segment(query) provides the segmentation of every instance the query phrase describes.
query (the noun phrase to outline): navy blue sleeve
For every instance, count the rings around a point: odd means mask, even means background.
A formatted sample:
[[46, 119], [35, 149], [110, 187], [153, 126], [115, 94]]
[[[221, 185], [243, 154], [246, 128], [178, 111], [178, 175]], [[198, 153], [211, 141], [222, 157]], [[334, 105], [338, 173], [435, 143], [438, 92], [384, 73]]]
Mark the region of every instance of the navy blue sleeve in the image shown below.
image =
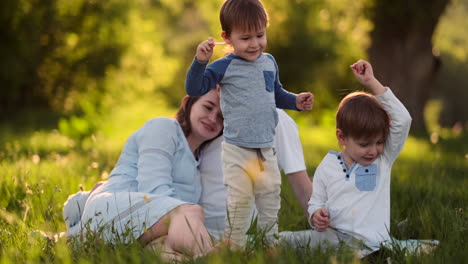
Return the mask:
[[195, 57], [187, 74], [185, 85], [185, 89], [188, 95], [193, 96], [201, 96], [207, 93], [212, 89], [221, 81], [223, 77], [227, 67], [230, 61], [223, 58], [213, 62], [207, 67], [207, 63], [199, 63]]
[[274, 64], [276, 69], [276, 73], [274, 86], [276, 107], [281, 109], [298, 110], [296, 107], [296, 99], [297, 95], [293, 93], [291, 93], [285, 90], [279, 80], [279, 70], [276, 62], [273, 56], [269, 54], [266, 55], [272, 60]]

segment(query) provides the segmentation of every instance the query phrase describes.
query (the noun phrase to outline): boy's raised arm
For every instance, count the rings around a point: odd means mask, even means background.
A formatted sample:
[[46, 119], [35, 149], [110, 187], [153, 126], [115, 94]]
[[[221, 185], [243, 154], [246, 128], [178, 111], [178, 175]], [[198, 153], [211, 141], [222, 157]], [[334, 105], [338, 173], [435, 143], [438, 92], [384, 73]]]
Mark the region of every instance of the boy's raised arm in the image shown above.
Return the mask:
[[210, 74], [211, 72], [206, 73], [205, 71], [208, 63], [213, 53], [214, 42], [212, 38], [208, 38], [208, 40], [201, 42], [198, 46], [196, 52], [196, 56], [193, 61], [187, 73], [185, 84], [185, 89], [188, 95], [193, 96], [201, 96], [205, 94], [215, 87], [216, 84], [215, 77]]
[[196, 54], [196, 58], [199, 62], [204, 63], [208, 62], [210, 59], [213, 53], [213, 49], [215, 45], [214, 42], [213, 38], [209, 37], [206, 41], [201, 42], [197, 47]]
[[386, 90], [386, 88], [375, 78], [371, 64], [368, 62], [363, 60], [359, 60], [359, 61], [350, 66], [356, 78], [361, 84], [369, 89], [374, 95], [378, 95], [383, 94]]

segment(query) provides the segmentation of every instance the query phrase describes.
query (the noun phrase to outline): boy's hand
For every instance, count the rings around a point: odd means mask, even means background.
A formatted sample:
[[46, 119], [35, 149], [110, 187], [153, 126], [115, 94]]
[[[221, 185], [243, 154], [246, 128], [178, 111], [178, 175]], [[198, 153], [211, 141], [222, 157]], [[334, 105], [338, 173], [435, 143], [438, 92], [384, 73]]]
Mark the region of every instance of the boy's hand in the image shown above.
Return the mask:
[[296, 100], [296, 108], [302, 111], [305, 110], [311, 110], [313, 106], [314, 101], [314, 97], [312, 93], [308, 92], [304, 92], [297, 95]]
[[373, 74], [373, 70], [371, 64], [366, 61], [362, 60], [359, 60], [359, 61], [355, 63], [350, 66], [356, 78], [362, 85], [367, 86], [367, 84], [375, 78]]
[[198, 61], [204, 63], [204, 62], [208, 62], [211, 57], [213, 53], [213, 47], [215, 46], [213, 38], [207, 38], [209, 39], [199, 44], [196, 51], [196, 57]]
[[386, 89], [382, 85], [374, 76], [372, 67], [370, 63], [364, 60], [359, 60], [359, 61], [350, 66], [357, 80], [363, 85], [370, 89], [373, 93], [375, 95], [384, 93]]
[[324, 208], [320, 208], [315, 211], [311, 217], [311, 221], [313, 225], [317, 230], [317, 231], [322, 232], [326, 230], [330, 224], [329, 215], [328, 211]]

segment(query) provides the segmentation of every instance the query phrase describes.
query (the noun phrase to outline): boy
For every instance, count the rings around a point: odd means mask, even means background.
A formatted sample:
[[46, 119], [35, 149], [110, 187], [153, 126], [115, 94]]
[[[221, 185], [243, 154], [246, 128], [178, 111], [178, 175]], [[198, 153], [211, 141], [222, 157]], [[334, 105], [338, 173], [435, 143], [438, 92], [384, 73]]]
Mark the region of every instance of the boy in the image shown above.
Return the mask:
[[316, 243], [326, 240], [336, 245], [342, 239], [351, 246], [357, 246], [354, 242], [364, 242], [366, 250], [359, 252], [363, 255], [378, 249], [381, 243], [390, 240], [389, 232], [390, 224], [390, 179], [391, 167], [401, 150], [407, 138], [411, 122], [411, 117], [401, 102], [396, 98], [388, 87], [384, 87], [374, 76], [371, 65], [367, 61], [360, 60], [350, 67], [358, 81], [372, 92], [374, 96], [361, 92], [354, 92], [345, 97], [340, 103], [336, 116], [336, 136], [341, 147], [341, 152], [329, 151], [316, 170], [313, 180], [313, 193], [309, 203], [309, 221], [316, 230], [314, 239]]
[[222, 155], [224, 182], [227, 187], [227, 209], [228, 213], [225, 226], [225, 237], [237, 246], [245, 246], [250, 212], [254, 199], [258, 212], [258, 226], [266, 231], [267, 242], [274, 242], [277, 232], [277, 216], [280, 206], [280, 192], [281, 178], [273, 145], [273, 139], [278, 118], [276, 108], [300, 110], [311, 110], [314, 98], [311, 93], [292, 94], [283, 89], [278, 77], [278, 67], [273, 57], [269, 54], [263, 53], [267, 45], [266, 31], [268, 16], [260, 0], [225, 0], [220, 12], [220, 20], [223, 31], [221, 35], [227, 44], [232, 45], [233, 53], [206, 66], [213, 52], [214, 43], [212, 37], [197, 46], [196, 56], [187, 75], [185, 90], [190, 96], [201, 96], [219, 83], [221, 94], [221, 105], [224, 118], [224, 141], [222, 147]]

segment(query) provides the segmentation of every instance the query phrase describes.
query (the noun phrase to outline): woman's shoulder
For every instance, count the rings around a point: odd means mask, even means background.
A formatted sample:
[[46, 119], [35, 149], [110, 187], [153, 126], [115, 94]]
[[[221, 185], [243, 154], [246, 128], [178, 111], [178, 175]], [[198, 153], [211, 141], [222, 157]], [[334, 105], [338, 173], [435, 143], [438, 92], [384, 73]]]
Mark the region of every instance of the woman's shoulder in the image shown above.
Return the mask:
[[141, 132], [145, 133], [150, 132], [151, 134], [155, 133], [159, 135], [167, 135], [165, 136], [174, 135], [179, 135], [182, 130], [178, 121], [172, 118], [164, 117], [157, 117], [146, 121], [146, 122], [140, 130]]
[[155, 145], [160, 146], [165, 146], [168, 148], [172, 148], [172, 146], [183, 140], [184, 136], [183, 132], [178, 122], [174, 119], [169, 118], [165, 117], [159, 117], [148, 120], [134, 135], [134, 137], [137, 145], [141, 147], [148, 148], [154, 147]]
[[146, 121], [146, 122], [144, 126], [158, 126], [159, 129], [161, 129], [165, 127], [170, 128], [176, 128], [180, 127], [178, 121], [172, 118], [164, 117], [157, 117]]

